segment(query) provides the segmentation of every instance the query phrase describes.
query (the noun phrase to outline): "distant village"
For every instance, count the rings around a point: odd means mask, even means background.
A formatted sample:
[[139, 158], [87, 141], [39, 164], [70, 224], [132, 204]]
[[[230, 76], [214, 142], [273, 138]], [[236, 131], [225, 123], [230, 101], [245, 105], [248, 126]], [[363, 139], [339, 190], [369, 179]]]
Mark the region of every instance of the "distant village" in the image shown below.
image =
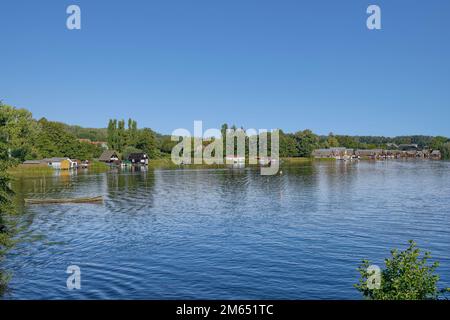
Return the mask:
[[403, 159], [407, 158], [420, 159], [431, 159], [440, 160], [442, 157], [440, 150], [433, 150], [425, 148], [421, 149], [417, 144], [404, 144], [400, 145], [392, 144], [388, 144], [389, 149], [351, 149], [339, 147], [324, 149], [317, 149], [312, 152], [312, 157], [319, 159], [323, 159], [327, 158], [339, 160], [368, 159]]
[[[312, 158], [319, 159], [353, 160], [364, 159], [382, 160], [385, 159], [428, 159], [439, 160], [442, 158], [440, 150], [432, 150], [425, 148], [421, 149], [417, 144], [404, 144], [402, 145], [388, 144], [389, 149], [352, 149], [341, 147], [322, 149], [317, 149], [312, 152]], [[92, 142], [87, 139], [83, 139], [83, 142], [90, 143], [94, 143], [105, 149], [98, 159], [98, 161], [110, 166], [123, 167], [148, 166], [149, 162], [149, 158], [147, 154], [142, 152], [138, 153], [131, 153], [124, 158], [126, 159], [121, 159], [120, 154], [113, 150], [108, 150], [107, 142]], [[22, 163], [27, 167], [38, 167], [47, 166], [59, 170], [67, 170], [81, 168], [88, 168], [90, 164], [89, 160], [72, 159], [65, 157], [53, 157], [37, 160], [28, 160]], [[231, 163], [245, 163], [245, 158], [231, 157]], [[263, 159], [259, 159], [259, 164], [262, 165], [268, 164]], [[227, 162], [230, 160], [227, 156]]]

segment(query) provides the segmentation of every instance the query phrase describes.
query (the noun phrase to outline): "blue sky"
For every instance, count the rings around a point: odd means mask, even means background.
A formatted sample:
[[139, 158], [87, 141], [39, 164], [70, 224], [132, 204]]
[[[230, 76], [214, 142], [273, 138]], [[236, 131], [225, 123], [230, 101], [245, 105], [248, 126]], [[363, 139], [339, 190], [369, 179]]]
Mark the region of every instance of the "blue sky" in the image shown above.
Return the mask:
[[[205, 128], [218, 127], [224, 122], [248, 128], [280, 128], [289, 132], [307, 128], [321, 134], [396, 135], [411, 134], [450, 135], [450, 0], [409, 1], [239, 0], [80, 1], [48, 0], [39, 1], [2, 0], [0, 4], [0, 97], [5, 103], [29, 109], [35, 116], [89, 127], [105, 127], [109, 118], [135, 118], [140, 127], [149, 127], [166, 134], [177, 128], [193, 129], [193, 120], [203, 120]], [[71, 4], [80, 5], [82, 13], [82, 29], [75, 31], [66, 30], [66, 7]], [[366, 28], [366, 8], [371, 4], [380, 5], [382, 12], [382, 30], [371, 31]]]

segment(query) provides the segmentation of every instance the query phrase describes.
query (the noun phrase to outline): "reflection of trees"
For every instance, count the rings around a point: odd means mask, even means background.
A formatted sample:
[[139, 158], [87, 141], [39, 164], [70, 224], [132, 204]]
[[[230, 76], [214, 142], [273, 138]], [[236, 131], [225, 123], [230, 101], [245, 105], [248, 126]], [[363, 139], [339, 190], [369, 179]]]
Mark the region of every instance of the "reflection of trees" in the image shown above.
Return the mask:
[[325, 162], [318, 164], [320, 169], [318, 174], [319, 180], [319, 185], [321, 192], [321, 196], [330, 203], [339, 203], [343, 198], [347, 198], [352, 195], [355, 185], [355, 181], [358, 177], [357, 173], [358, 171], [358, 162], [331, 161], [333, 162]]
[[155, 175], [153, 170], [149, 170], [145, 167], [134, 167], [106, 173], [106, 183], [108, 198], [106, 202], [106, 206], [111, 205], [107, 202], [112, 200], [113, 211], [137, 211], [141, 208], [146, 207], [152, 207], [154, 199]]
[[309, 214], [318, 210], [318, 200], [317, 200], [319, 191], [317, 186], [319, 182], [318, 170], [317, 166], [310, 162], [295, 164], [292, 165], [288, 164], [282, 166], [281, 170], [283, 174], [279, 176], [280, 180], [280, 201], [284, 207], [295, 208], [298, 214]]
[[224, 200], [229, 201], [230, 205], [237, 208], [242, 205], [246, 198], [249, 184], [249, 176], [253, 170], [249, 170], [237, 168], [231, 168], [219, 171], [214, 175], [214, 179], [218, 180], [212, 184], [218, 183], [219, 191]]

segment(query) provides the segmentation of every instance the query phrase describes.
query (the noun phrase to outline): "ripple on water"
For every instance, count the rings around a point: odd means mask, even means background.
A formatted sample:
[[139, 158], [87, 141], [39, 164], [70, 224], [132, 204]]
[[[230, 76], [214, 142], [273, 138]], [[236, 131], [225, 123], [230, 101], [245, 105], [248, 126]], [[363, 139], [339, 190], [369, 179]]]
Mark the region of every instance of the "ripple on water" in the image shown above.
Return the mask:
[[[18, 192], [21, 197], [59, 197], [104, 195], [104, 204], [27, 206], [17, 220], [25, 228], [20, 236], [25, 239], [8, 256], [4, 266], [14, 274], [8, 298], [33, 299], [111, 299], [115, 298], [158, 299], [193, 298], [216, 299], [220, 298], [249, 299], [303, 299], [360, 298], [352, 286], [358, 278], [356, 268], [362, 258], [368, 258], [380, 265], [393, 247], [405, 248], [407, 240], [414, 239], [441, 261], [440, 273], [443, 284], [450, 284], [450, 237], [448, 231], [450, 224], [450, 164], [445, 162], [390, 162], [329, 163], [305, 164], [283, 168], [283, 175], [268, 177], [253, 169], [233, 170], [158, 170], [141, 173], [81, 175], [68, 178], [30, 179], [21, 182]], [[72, 264], [80, 265], [82, 272], [82, 291], [66, 290], [66, 267]]]

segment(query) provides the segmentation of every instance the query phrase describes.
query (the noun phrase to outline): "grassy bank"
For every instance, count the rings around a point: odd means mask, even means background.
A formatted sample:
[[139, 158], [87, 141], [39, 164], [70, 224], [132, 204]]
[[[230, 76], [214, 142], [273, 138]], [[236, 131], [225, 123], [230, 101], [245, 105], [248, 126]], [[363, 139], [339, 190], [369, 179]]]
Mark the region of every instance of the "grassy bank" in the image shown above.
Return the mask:
[[283, 157], [285, 158], [281, 158], [282, 163], [287, 164], [292, 164], [305, 163], [310, 162], [314, 159], [311, 158], [301, 157]]
[[29, 166], [21, 164], [18, 165], [7, 170], [7, 172], [10, 176], [14, 178], [27, 177], [31, 177], [50, 176], [54, 174], [54, 169], [51, 168], [47, 166]]
[[[20, 164], [16, 166], [10, 168], [6, 171], [12, 178], [35, 177], [43, 177], [55, 175], [56, 170], [46, 165], [38, 166], [33, 166]], [[91, 173], [101, 173], [106, 172], [111, 168], [104, 163], [97, 161], [92, 161], [89, 166], [87, 170]]]
[[106, 172], [111, 169], [110, 168], [109, 166], [102, 162], [96, 161], [92, 161], [89, 166], [87, 170], [92, 173], [101, 173]]

